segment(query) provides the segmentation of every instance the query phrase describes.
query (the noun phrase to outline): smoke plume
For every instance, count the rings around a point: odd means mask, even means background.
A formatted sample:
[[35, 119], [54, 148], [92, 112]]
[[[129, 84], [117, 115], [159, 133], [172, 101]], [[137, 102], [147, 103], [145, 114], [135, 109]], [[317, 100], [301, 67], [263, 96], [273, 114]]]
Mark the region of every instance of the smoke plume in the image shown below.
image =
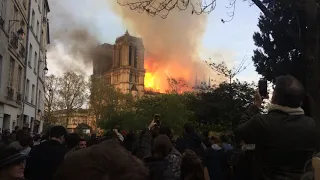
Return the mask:
[[99, 59], [97, 60], [104, 59], [108, 54], [97, 47], [100, 43], [96, 37], [93, 32], [96, 28], [93, 23], [77, 17], [62, 5], [60, 0], [50, 1], [51, 10], [52, 12], [50, 17], [51, 31], [51, 37], [52, 41], [48, 49], [49, 60], [54, 60], [53, 64], [62, 72], [70, 70], [80, 73], [88, 75], [92, 73], [87, 67], [92, 67], [92, 60]]
[[[129, 33], [142, 38], [145, 46], [145, 69], [155, 77], [155, 87], [161, 91], [165, 91], [168, 87], [167, 77], [181, 79], [185, 80], [191, 88], [194, 84], [196, 75], [200, 79], [208, 80], [209, 69], [205, 63], [199, 59], [199, 51], [201, 48], [201, 43], [207, 23], [207, 19], [206, 15], [192, 15], [191, 10], [180, 11], [175, 8], [165, 20], [160, 17], [153, 17], [149, 16], [145, 13], [141, 13], [131, 10], [127, 7], [120, 6], [115, 0], [106, 0], [102, 1], [90, 1], [90, 8], [106, 8], [107, 4], [112, 7], [112, 11], [122, 19], [124, 25], [128, 27]], [[89, 18], [80, 18], [78, 14], [75, 16], [70, 9], [66, 9], [65, 1], [59, 0], [51, 0], [50, 4], [51, 8], [50, 26], [51, 28], [51, 44], [48, 50], [48, 59], [63, 72], [68, 70], [72, 70], [89, 75], [92, 73], [92, 60], [105, 60], [107, 55], [106, 51], [96, 48], [98, 44], [106, 43], [98, 41], [99, 30]], [[126, 0], [128, 2], [135, 0]], [[69, 3], [70, 8], [73, 5]]]
[[[168, 76], [175, 78], [182, 78], [189, 82], [190, 86], [194, 84], [194, 79], [197, 74], [201, 78], [207, 74], [208, 69], [203, 61], [200, 61], [199, 55], [199, 51], [201, 47], [201, 41], [207, 25], [207, 15], [202, 15], [198, 16], [191, 13], [191, 8], [183, 11], [176, 9], [172, 10], [166, 19], [157, 16], [153, 17], [146, 14], [133, 11], [130, 8], [121, 6], [115, 1], [107, 1], [112, 5], [114, 12], [122, 18], [123, 22], [128, 28], [130, 33], [142, 37], [146, 51], [145, 61], [147, 71], [155, 72], [158, 79], [161, 78], [160, 81], [161, 86], [166, 85], [167, 77]], [[136, 0], [125, 0], [127, 3], [136, 2]], [[160, 87], [161, 90], [166, 87]]]

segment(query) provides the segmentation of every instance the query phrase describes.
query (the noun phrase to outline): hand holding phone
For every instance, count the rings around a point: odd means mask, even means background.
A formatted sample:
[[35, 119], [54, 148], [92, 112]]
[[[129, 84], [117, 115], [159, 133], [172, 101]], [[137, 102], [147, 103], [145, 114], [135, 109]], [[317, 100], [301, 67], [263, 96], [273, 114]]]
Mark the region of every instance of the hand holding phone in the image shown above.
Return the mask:
[[160, 125], [160, 114], [155, 114], [154, 117], [154, 121], [159, 127]]
[[258, 85], [259, 94], [260, 94], [262, 98], [267, 98], [268, 96], [267, 81], [267, 80], [262, 78], [262, 79], [259, 80]]

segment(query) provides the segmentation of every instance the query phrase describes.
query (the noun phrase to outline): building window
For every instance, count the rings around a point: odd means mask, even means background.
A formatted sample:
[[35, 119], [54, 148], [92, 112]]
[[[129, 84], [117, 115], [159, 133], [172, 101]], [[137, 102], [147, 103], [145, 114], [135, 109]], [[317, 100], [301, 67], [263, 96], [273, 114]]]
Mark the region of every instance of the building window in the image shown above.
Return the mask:
[[139, 83], [139, 76], [137, 75], [134, 76], [134, 81], [135, 83]]
[[37, 62], [38, 58], [37, 60], [38, 56], [36, 51], [34, 54], [34, 73], [37, 73], [36, 68], [37, 70]]
[[8, 87], [12, 88], [13, 83], [14, 71], [15, 62], [13, 58], [11, 56], [10, 58], [9, 70], [8, 81]]
[[133, 82], [133, 74], [130, 74], [129, 77], [129, 82]]
[[27, 80], [26, 86], [26, 90], [25, 94], [26, 92], [25, 97], [25, 101], [29, 102], [28, 101], [29, 94], [30, 82], [28, 78]]
[[115, 83], [119, 82], [119, 75], [117, 75], [119, 74], [115, 75]]
[[111, 77], [107, 77], [106, 79], [106, 83], [109, 84], [111, 84]]
[[2, 65], [3, 57], [4, 56], [0, 55], [0, 89], [1, 87], [2, 73]]
[[33, 30], [35, 22], [35, 12], [32, 8], [32, 12], [31, 25], [31, 29]]
[[39, 28], [40, 24], [39, 26], [39, 21], [37, 21], [37, 25], [36, 29], [37, 27], [36, 32], [36, 37], [38, 40], [39, 34]]
[[5, 17], [6, 12], [5, 14], [6, 6], [6, 0], [0, 0], [0, 19], [2, 19], [4, 21], [2, 27], [4, 27], [6, 18]]
[[41, 48], [43, 48], [43, 42], [45, 42], [44, 39], [44, 32], [45, 31], [41, 30], [40, 44]]
[[130, 45], [129, 48], [129, 62], [128, 63], [130, 67], [131, 65], [133, 53], [132, 49], [133, 51], [133, 46]]
[[37, 105], [38, 109], [41, 109], [40, 106], [41, 92], [41, 90], [39, 90], [38, 98], [37, 101]]
[[31, 44], [29, 46], [29, 54], [28, 65], [31, 69], [31, 62], [32, 58], [33, 48]]
[[118, 56], [117, 67], [120, 67], [121, 63], [121, 48], [119, 48], [118, 51]]
[[[19, 12], [17, 7], [15, 5], [14, 7], [14, 11], [13, 14], [14, 12], [13, 17], [14, 20], [19, 20], [19, 19], [18, 15], [19, 17]], [[14, 24], [10, 30], [13, 30], [11, 31], [15, 32], [17, 31], [16, 24], [18, 23]]]
[[134, 68], [137, 68], [137, 64], [138, 58], [137, 60], [138, 56], [137, 48], [135, 48], [134, 51]]
[[17, 92], [20, 93], [21, 91], [21, 85], [22, 81], [21, 83], [22, 79], [22, 68], [20, 65], [18, 68], [17, 84]]
[[31, 94], [32, 92], [31, 99], [31, 104], [34, 104], [34, 100], [35, 90], [35, 86], [36, 85], [32, 84], [32, 90]]

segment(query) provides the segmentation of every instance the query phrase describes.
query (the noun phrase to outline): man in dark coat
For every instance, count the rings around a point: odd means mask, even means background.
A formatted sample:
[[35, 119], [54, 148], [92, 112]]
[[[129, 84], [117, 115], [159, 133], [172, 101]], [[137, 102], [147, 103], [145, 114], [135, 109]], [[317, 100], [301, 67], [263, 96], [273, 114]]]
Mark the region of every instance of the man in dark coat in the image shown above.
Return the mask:
[[160, 135], [154, 139], [153, 144], [152, 143], [152, 132], [151, 130], [158, 124], [153, 121], [152, 121], [148, 128], [148, 129], [144, 135], [143, 135], [141, 144], [140, 148], [143, 156], [143, 160], [145, 164], [145, 165], [149, 170], [149, 180], [175, 180], [175, 177], [173, 172], [169, 165], [169, 163], [167, 159], [166, 158], [170, 152], [172, 145], [170, 140], [168, 136], [166, 135]]
[[256, 92], [254, 104], [242, 117], [239, 127], [234, 131], [237, 138], [243, 141], [247, 144], [255, 144], [255, 159], [256, 167], [259, 167], [256, 179], [265, 179], [276, 180], [280, 179], [295, 180], [299, 180], [303, 172], [305, 163], [311, 158], [317, 146], [317, 135], [316, 124], [312, 118], [305, 116], [304, 110], [300, 107], [305, 96], [303, 87], [299, 81], [293, 77], [288, 75], [277, 78], [274, 91], [273, 90], [272, 104], [269, 109], [267, 114], [260, 114], [259, 110], [261, 106], [262, 99], [258, 91]]
[[184, 126], [184, 133], [182, 138], [177, 139], [176, 144], [176, 149], [182, 154], [187, 149], [189, 149], [193, 151], [198, 155], [200, 159], [202, 159], [204, 158], [205, 146], [202, 142], [201, 136], [196, 132], [194, 125], [190, 123], [186, 123]]
[[53, 176], [57, 169], [63, 161], [65, 154], [67, 151], [66, 147], [63, 144], [67, 135], [67, 130], [62, 126], [53, 126], [50, 131], [50, 140], [42, 143], [35, 147], [30, 151], [26, 166], [25, 173], [25, 177], [29, 180], [52, 180]]

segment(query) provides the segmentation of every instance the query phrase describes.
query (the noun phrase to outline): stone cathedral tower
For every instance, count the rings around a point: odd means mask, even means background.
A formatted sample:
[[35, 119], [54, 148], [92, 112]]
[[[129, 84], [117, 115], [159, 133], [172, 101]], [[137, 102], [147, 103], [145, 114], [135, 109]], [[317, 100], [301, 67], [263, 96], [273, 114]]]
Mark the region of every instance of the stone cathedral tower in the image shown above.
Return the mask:
[[142, 96], [144, 92], [144, 78], [145, 74], [144, 63], [144, 47], [142, 39], [132, 36], [127, 31], [124, 35], [116, 39], [115, 45], [105, 44], [101, 45], [99, 48], [103, 50], [104, 57], [103, 59], [95, 60], [93, 62], [93, 77], [103, 76], [108, 84], [113, 85], [118, 88], [124, 93], [131, 93], [135, 96]]

